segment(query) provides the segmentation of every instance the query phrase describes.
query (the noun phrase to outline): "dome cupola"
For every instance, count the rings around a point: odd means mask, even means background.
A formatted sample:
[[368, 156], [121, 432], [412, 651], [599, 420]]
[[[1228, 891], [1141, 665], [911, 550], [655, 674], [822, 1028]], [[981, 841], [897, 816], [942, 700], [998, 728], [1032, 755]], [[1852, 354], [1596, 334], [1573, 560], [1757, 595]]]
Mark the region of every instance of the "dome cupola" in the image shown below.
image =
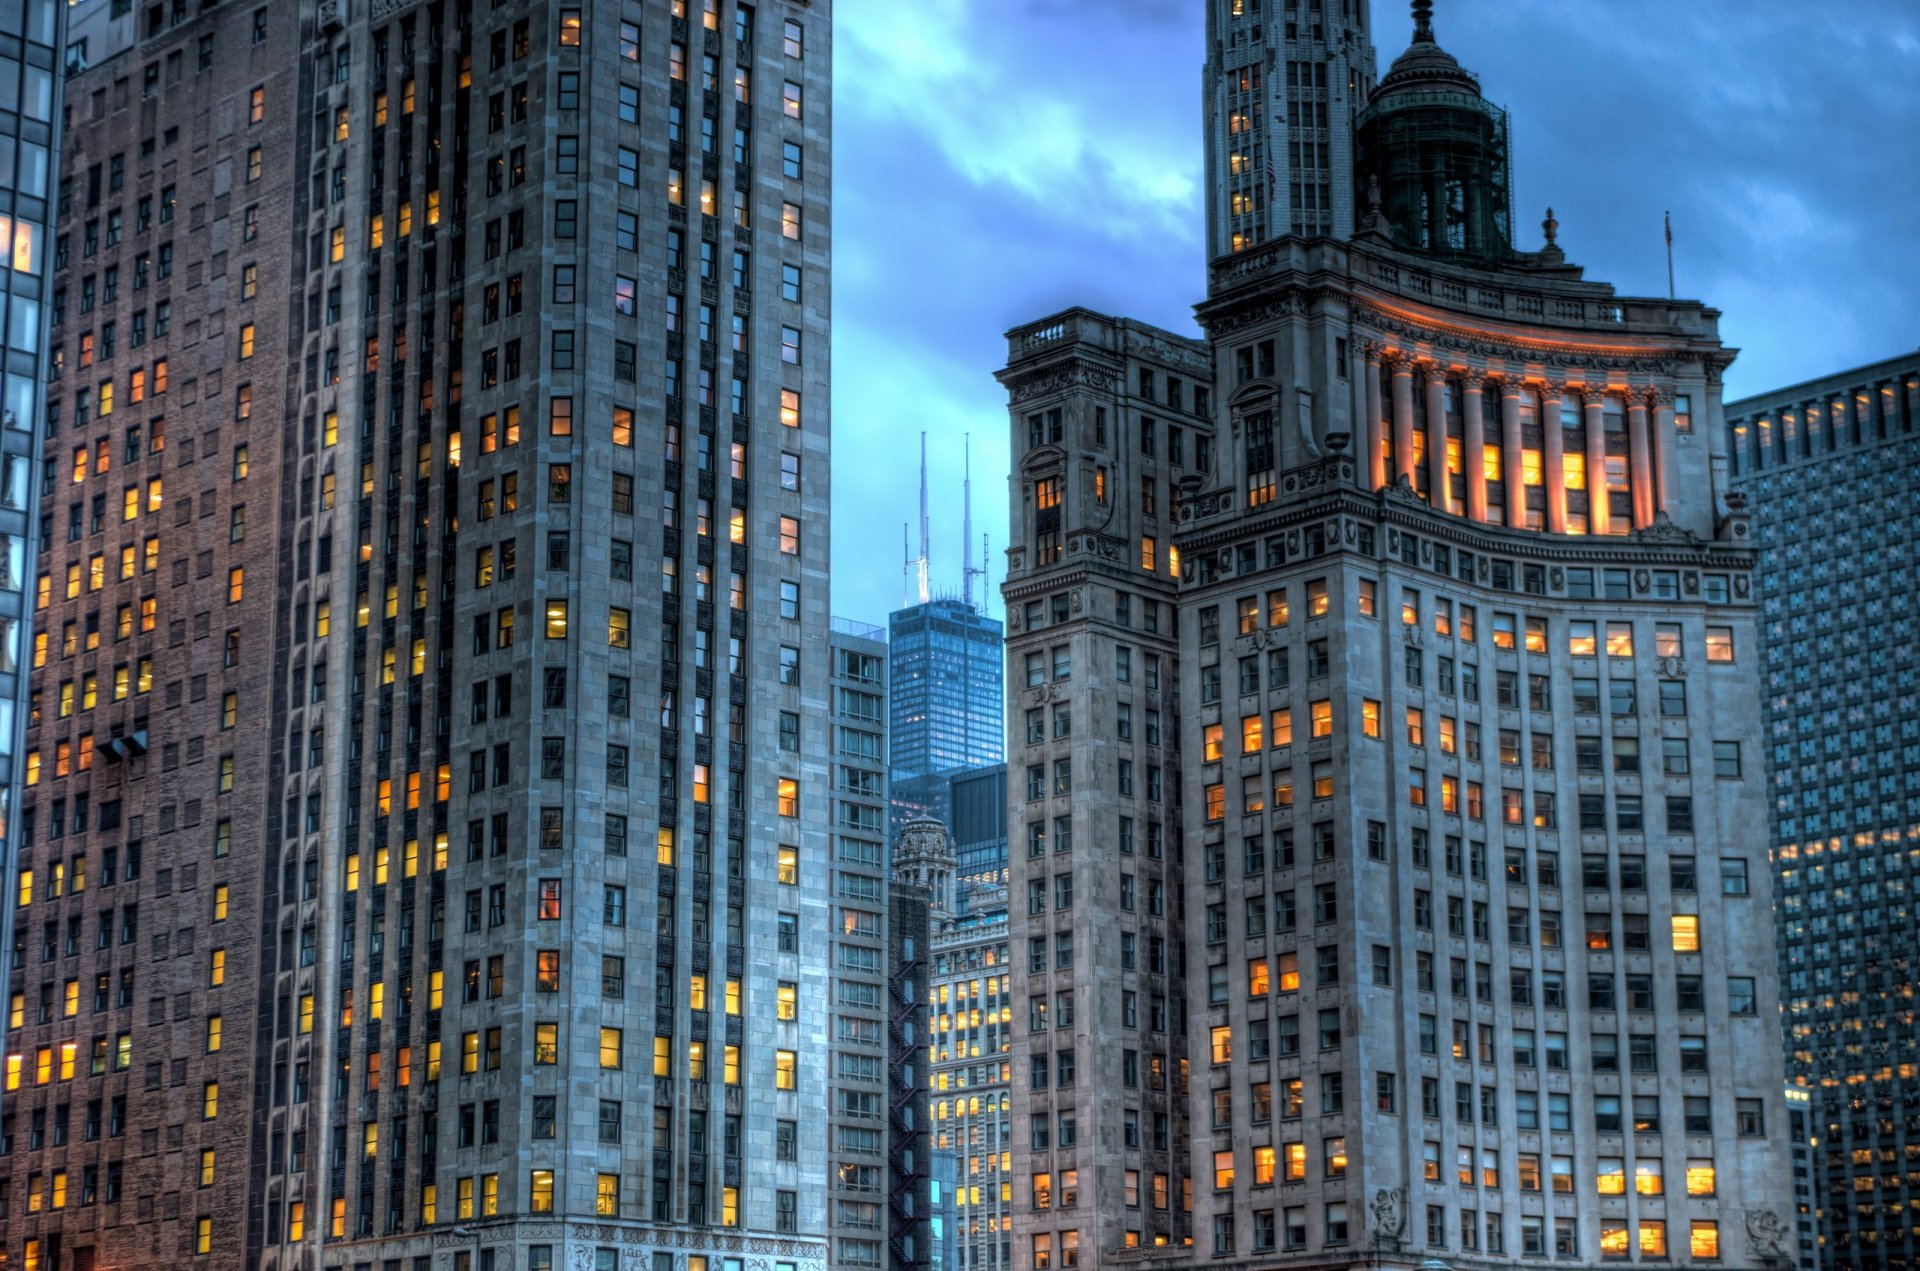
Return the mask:
[[1436, 43], [1432, 23], [1432, 0], [1413, 0], [1413, 42], [1380, 80], [1356, 123], [1356, 195], [1361, 206], [1371, 209], [1370, 228], [1386, 234], [1396, 246], [1472, 263], [1494, 265], [1512, 256], [1507, 118], [1504, 111], [1483, 99], [1477, 79]]

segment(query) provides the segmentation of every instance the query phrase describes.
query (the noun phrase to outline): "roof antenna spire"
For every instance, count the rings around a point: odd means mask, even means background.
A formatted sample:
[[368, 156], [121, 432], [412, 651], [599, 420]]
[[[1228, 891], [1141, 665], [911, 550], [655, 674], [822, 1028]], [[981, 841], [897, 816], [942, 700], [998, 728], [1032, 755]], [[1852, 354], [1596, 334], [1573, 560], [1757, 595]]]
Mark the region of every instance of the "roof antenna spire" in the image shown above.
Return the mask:
[[[962, 486], [966, 503], [966, 519], [960, 531], [960, 577], [966, 593], [966, 607], [973, 610], [973, 580], [978, 577], [983, 585], [987, 580], [987, 544], [983, 535], [979, 552], [979, 564], [973, 564], [973, 435], [971, 431], [964, 440], [966, 460], [966, 481]], [[987, 611], [987, 597], [984, 587], [981, 591], [981, 612]]]
[[919, 603], [924, 604], [930, 602], [928, 493], [927, 482], [927, 433], [923, 429], [921, 437], [919, 509], [920, 513], [920, 554], [917, 562]]
[[1435, 43], [1432, 25], [1432, 0], [1412, 0], [1411, 6], [1414, 22], [1413, 43]]

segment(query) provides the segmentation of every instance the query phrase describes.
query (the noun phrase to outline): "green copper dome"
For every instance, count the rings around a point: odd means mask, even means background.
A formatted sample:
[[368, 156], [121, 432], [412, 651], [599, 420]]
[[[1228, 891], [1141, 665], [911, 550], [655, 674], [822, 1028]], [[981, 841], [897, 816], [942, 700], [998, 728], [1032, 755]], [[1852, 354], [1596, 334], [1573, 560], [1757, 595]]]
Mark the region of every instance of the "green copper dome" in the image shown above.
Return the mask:
[[1396, 246], [1472, 263], [1497, 264], [1512, 255], [1507, 121], [1505, 112], [1482, 98], [1477, 79], [1435, 42], [1431, 21], [1432, 0], [1413, 0], [1414, 32], [1412, 43], [1379, 82], [1357, 121], [1356, 195], [1360, 206], [1369, 210], [1368, 227], [1386, 233]]

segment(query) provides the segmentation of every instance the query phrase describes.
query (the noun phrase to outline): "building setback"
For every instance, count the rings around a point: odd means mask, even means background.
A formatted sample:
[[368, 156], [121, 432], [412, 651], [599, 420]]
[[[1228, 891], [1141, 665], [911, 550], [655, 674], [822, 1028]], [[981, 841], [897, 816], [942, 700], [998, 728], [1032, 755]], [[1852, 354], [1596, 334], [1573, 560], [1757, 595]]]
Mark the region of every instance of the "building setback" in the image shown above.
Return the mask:
[[1795, 1235], [1803, 1264], [1847, 1271], [1911, 1268], [1920, 1238], [1910, 1218], [1920, 1180], [1899, 1166], [1920, 1128], [1920, 1037], [1908, 994], [1917, 969], [1911, 935], [1910, 872], [1920, 856], [1920, 661], [1914, 593], [1920, 516], [1912, 491], [1920, 466], [1920, 354], [1911, 354], [1727, 404], [1725, 426], [1735, 491], [1747, 500], [1757, 546], [1767, 754], [1788, 1079], [1802, 1097], [1811, 1135], [1796, 1135], [1795, 1153], [1809, 1154], [1810, 1202], [1798, 1216]]
[[54, 254], [48, 452], [37, 576], [38, 629], [49, 635], [28, 730], [20, 869], [86, 881], [17, 906], [13, 1001], [53, 995], [11, 1035], [8, 1256], [66, 1266], [573, 1268], [799, 1271], [826, 1264], [831, 885], [827, 579], [831, 5], [724, 0], [485, 6], [376, 2], [78, 10]]
[[[1035, 1270], [1128, 1263], [1493, 1266], [1531, 1259], [1763, 1267], [1791, 1260], [1788, 1129], [1775, 1054], [1775, 950], [1766, 863], [1752, 525], [1730, 483], [1716, 312], [1695, 302], [1625, 299], [1568, 264], [1550, 217], [1539, 251], [1512, 247], [1504, 116], [1438, 43], [1421, 0], [1411, 46], [1369, 92], [1350, 129], [1357, 214], [1352, 239], [1282, 235], [1212, 261], [1198, 342], [1076, 308], [1011, 331], [1006, 368], [1015, 461], [1005, 602], [1017, 699], [1009, 705], [1014, 1251]], [[1251, 30], [1264, 6], [1210, 5], [1211, 76], [1275, 70]]]

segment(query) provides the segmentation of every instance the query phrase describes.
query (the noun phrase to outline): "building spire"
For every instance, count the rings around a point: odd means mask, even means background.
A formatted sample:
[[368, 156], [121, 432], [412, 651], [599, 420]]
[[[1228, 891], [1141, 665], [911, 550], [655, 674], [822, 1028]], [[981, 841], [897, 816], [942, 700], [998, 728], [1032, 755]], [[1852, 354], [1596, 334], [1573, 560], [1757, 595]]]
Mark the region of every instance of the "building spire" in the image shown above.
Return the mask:
[[1411, 6], [1414, 22], [1413, 43], [1436, 43], [1432, 27], [1432, 0], [1412, 0]]

